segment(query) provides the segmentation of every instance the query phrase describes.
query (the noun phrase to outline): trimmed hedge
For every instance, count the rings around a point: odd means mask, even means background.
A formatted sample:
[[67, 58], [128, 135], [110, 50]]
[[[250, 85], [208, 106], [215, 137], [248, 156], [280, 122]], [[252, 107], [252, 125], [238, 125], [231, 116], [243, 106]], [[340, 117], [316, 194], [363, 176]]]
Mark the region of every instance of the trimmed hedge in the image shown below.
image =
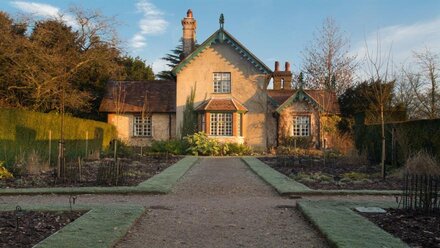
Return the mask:
[[[51, 161], [54, 165], [58, 154], [58, 142], [60, 138], [60, 115], [51, 113], [48, 114], [14, 109], [0, 109], [0, 161], [5, 161], [8, 168], [21, 158], [26, 160], [31, 153], [36, 153], [42, 161], [49, 161], [49, 133], [51, 130]], [[79, 157], [85, 157], [87, 142], [87, 150], [89, 154], [100, 151], [108, 147], [110, 141], [116, 137], [116, 129], [111, 125], [106, 123], [65, 116], [64, 123], [65, 155], [67, 160]], [[85, 140], [88, 132], [88, 141]]]
[[[429, 120], [420, 120], [403, 122], [389, 123], [385, 125], [386, 153], [386, 163], [390, 164], [403, 165], [409, 156], [421, 150], [424, 150], [440, 159], [440, 119], [433, 119]], [[362, 123], [357, 123], [355, 129], [355, 139], [357, 150], [367, 152], [369, 159], [376, 162], [380, 161], [381, 151], [381, 125], [365, 125]], [[395, 142], [393, 147], [392, 141], [393, 132]]]

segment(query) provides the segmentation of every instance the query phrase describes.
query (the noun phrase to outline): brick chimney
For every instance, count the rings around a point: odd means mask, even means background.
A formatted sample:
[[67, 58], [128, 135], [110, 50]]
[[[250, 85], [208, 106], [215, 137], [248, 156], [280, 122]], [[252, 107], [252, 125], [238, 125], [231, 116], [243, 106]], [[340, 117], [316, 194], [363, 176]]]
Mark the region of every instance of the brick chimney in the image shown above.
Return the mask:
[[285, 62], [285, 70], [280, 72], [279, 67], [279, 63], [277, 60], [275, 63], [275, 69], [272, 75], [273, 79], [273, 89], [276, 90], [280, 90], [284, 89], [289, 90], [291, 89], [292, 77], [292, 73], [290, 69], [290, 64], [289, 62]]
[[193, 18], [193, 14], [191, 9], [190, 8], [187, 12], [187, 16], [181, 20], [183, 31], [183, 38], [182, 36], [183, 42], [183, 57], [187, 57], [195, 48], [196, 32], [197, 23], [195, 19]]

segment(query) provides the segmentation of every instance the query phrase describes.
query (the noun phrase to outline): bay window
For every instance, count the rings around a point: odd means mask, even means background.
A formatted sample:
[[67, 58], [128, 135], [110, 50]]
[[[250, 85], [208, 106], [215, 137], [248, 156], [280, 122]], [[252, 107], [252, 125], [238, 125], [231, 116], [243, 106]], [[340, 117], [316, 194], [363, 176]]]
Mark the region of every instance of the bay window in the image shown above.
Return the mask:
[[210, 135], [215, 136], [231, 136], [233, 135], [232, 126], [233, 128], [232, 121], [232, 113], [210, 113]]

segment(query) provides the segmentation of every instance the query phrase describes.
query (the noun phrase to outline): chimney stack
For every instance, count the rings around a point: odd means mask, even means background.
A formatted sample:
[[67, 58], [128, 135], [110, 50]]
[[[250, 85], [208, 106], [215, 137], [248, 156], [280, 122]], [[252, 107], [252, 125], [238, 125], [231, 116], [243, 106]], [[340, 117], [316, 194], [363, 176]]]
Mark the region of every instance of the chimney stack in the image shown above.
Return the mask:
[[285, 62], [285, 70], [280, 72], [279, 67], [279, 63], [277, 60], [275, 63], [275, 69], [272, 75], [273, 79], [273, 89], [276, 90], [289, 90], [291, 89], [292, 77], [292, 73], [290, 68], [290, 64], [289, 62]]
[[290, 63], [289, 62], [285, 62], [285, 70], [286, 72], [290, 72]]
[[181, 20], [183, 31], [183, 38], [182, 36], [183, 42], [183, 57], [187, 57], [195, 48], [196, 32], [197, 23], [195, 19], [193, 18], [193, 14], [191, 9], [190, 8], [187, 12], [187, 16]]
[[275, 61], [275, 71], [279, 71], [279, 61]]

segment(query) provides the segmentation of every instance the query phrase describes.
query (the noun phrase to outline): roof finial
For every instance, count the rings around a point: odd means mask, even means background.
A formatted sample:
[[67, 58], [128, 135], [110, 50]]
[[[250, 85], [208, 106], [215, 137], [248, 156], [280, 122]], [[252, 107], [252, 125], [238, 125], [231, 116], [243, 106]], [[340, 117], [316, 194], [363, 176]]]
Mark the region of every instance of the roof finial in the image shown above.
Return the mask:
[[219, 19], [220, 28], [223, 29], [224, 25], [224, 16], [222, 12]]

